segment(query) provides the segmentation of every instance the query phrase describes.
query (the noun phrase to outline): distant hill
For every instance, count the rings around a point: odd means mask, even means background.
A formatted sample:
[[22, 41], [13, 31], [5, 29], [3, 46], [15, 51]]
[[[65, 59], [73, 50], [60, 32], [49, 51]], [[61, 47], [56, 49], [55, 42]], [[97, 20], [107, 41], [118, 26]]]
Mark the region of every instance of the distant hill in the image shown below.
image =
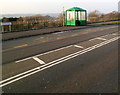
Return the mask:
[[[18, 17], [23, 16], [21, 17], [32, 16], [37, 15], [39, 14], [2, 14], [1, 16], [0, 14], [0, 18], [5, 17]], [[58, 17], [60, 13], [44, 13], [40, 14], [40, 15], [44, 16], [48, 15], [52, 17]]]

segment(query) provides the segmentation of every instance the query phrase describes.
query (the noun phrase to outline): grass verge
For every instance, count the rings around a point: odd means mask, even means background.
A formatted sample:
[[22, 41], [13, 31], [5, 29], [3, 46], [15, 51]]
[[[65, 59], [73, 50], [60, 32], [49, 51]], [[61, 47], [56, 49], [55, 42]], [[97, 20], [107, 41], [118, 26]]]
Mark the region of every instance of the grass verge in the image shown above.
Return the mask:
[[118, 24], [119, 26], [120, 22], [113, 22], [111, 23], [104, 23], [101, 25], [113, 25]]

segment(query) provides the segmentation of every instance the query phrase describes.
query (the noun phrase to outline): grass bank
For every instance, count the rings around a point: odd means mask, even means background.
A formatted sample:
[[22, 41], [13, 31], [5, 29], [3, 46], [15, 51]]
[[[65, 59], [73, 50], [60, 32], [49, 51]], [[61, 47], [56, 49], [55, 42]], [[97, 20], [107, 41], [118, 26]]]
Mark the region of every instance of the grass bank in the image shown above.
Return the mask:
[[119, 26], [120, 22], [113, 22], [111, 23], [104, 23], [101, 25], [114, 25], [118, 24]]

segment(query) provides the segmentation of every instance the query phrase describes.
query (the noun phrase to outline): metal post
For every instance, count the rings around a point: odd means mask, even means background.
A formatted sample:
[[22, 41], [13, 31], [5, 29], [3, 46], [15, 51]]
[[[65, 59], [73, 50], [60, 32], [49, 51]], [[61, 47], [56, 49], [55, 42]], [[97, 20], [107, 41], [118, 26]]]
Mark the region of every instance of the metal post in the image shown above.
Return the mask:
[[65, 23], [64, 11], [64, 6], [63, 9], [63, 28], [65, 26], [64, 21]]
[[0, 26], [1, 28], [0, 27], [1, 32], [4, 32], [4, 26], [2, 25], [2, 21]]
[[9, 25], [9, 30], [11, 33], [11, 25]]

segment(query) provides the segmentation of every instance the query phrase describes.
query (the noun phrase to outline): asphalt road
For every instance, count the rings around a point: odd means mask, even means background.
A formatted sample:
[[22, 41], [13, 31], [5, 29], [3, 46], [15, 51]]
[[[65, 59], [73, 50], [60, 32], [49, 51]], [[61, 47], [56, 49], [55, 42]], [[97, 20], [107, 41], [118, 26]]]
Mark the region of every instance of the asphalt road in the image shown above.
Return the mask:
[[55, 49], [65, 46], [66, 46], [80, 42], [91, 39], [92, 38], [103, 35], [113, 33], [118, 31], [118, 27], [117, 25], [113, 25], [111, 26], [105, 26], [83, 29], [70, 31], [66, 31], [59, 33], [51, 34], [43, 36], [39, 36], [31, 37], [27, 38], [19, 39], [8, 41], [3, 42], [3, 50], [1, 51], [3, 56], [3, 64], [6, 63], [8, 63], [25, 58], [36, 55], [37, 54], [42, 53]]
[[[42, 45], [43, 45], [43, 47], [39, 47], [38, 51], [33, 44], [33, 49], [29, 49], [30, 45], [29, 47], [23, 46], [24, 52], [26, 55], [25, 51], [28, 52], [40, 51], [44, 50], [43, 53], [29, 57], [25, 58], [22, 58], [22, 60], [18, 60], [5, 64], [2, 65], [3, 71], [2, 69], [3, 77], [2, 75], [3, 81], [0, 82], [1, 83], [0, 87], [2, 87], [4, 93], [117, 93], [118, 91], [118, 39], [120, 38], [116, 27], [110, 28], [109, 26], [109, 29], [98, 30], [93, 32], [90, 31], [80, 35], [78, 31], [78, 35], [74, 37], [70, 37], [70, 32], [65, 32], [68, 34], [63, 34], [66, 38], [61, 39], [57, 40], [49, 41], [45, 43], [37, 44], [37, 46]], [[22, 48], [19, 48], [19, 53]], [[11, 49], [7, 51], [7, 52], [12, 50]], [[54, 48], [59, 48], [60, 49], [56, 49]], [[48, 51], [49, 52], [44, 52], [44, 51]], [[17, 49], [13, 49], [14, 51]]]
[[[34, 57], [21, 60], [17, 61], [13, 64], [9, 64], [9, 71], [6, 69], [8, 64], [7, 65], [3, 65], [3, 79], [4, 82], [6, 78], [8, 81], [4, 83], [3, 82], [2, 88], [3, 86], [3, 92], [8, 93], [117, 93], [118, 91], [118, 40], [114, 38], [118, 38], [116, 33], [108, 35], [107, 35], [98, 38], [98, 37], [94, 39], [88, 40], [87, 41], [63, 48], [55, 51], [35, 56]], [[23, 70], [26, 68], [17, 68], [17, 67], [25, 65], [27, 62], [28, 68], [30, 64], [36, 64], [36, 66], [34, 67], [32, 72], [28, 72], [30, 70]], [[51, 65], [45, 66], [46, 65], [52, 63], [50, 64], [55, 64], [57, 65], [49, 66]], [[34, 59], [37, 58], [41, 59], [41, 61], [38, 61]], [[22, 74], [22, 72], [27, 72], [29, 73], [23, 74]], [[34, 68], [38, 67], [36, 71]], [[73, 55], [69, 56], [71, 55], [69, 54], [75, 54]], [[12, 78], [10, 80], [7, 78]], [[39, 66], [41, 67], [39, 69], [38, 66]], [[13, 76], [17, 75], [17, 77]], [[18, 75], [21, 74], [21, 76]], [[75, 53], [78, 52], [80, 53]], [[62, 58], [61, 60], [59, 59]]]

